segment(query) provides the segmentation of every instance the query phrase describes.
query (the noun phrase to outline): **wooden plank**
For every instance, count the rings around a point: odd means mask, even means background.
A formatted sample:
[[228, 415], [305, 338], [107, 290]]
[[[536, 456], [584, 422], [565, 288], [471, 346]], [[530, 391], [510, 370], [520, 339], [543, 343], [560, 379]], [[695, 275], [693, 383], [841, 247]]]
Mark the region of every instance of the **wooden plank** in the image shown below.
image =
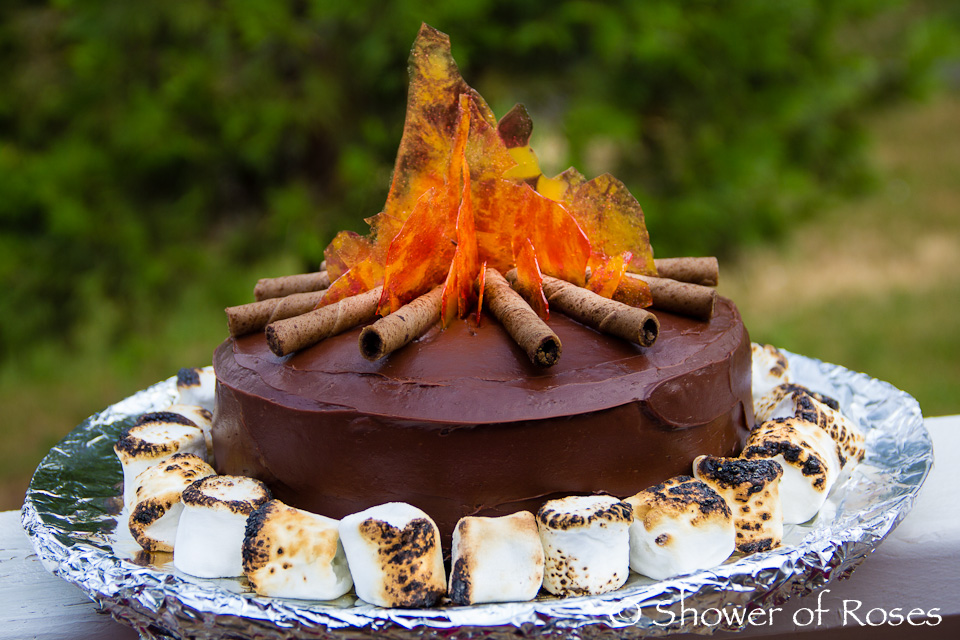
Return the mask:
[[0, 512], [0, 638], [18, 639], [36, 638], [42, 640], [136, 640], [140, 635], [131, 628], [98, 611], [97, 606], [77, 587], [47, 572], [35, 554], [29, 539], [20, 526], [20, 512]]

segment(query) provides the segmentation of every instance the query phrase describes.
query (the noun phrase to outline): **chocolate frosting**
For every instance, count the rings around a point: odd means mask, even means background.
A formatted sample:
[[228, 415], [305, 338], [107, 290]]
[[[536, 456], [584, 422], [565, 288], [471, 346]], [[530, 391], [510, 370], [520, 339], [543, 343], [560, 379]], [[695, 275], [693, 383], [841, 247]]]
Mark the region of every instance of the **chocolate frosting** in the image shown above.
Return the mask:
[[379, 361], [370, 363], [358, 353], [359, 328], [282, 359], [270, 353], [262, 333], [224, 341], [213, 354], [218, 387], [213, 430], [218, 472], [261, 478], [284, 503], [336, 518], [385, 502], [402, 501], [420, 507], [434, 518], [447, 542], [458, 519], [465, 515], [502, 515], [525, 509], [534, 512], [548, 499], [571, 494], [610, 493], [624, 498], [675, 475], [690, 474], [692, 460], [701, 453], [728, 457], [740, 450], [752, 420], [750, 341], [734, 304], [721, 297], [714, 318], [707, 323], [657, 311], [661, 326], [658, 341], [649, 349], [600, 334], [555, 312], [548, 322], [564, 344], [561, 362], [547, 370], [536, 368], [494, 319], [455, 321], [445, 330], [431, 329], [424, 337]]

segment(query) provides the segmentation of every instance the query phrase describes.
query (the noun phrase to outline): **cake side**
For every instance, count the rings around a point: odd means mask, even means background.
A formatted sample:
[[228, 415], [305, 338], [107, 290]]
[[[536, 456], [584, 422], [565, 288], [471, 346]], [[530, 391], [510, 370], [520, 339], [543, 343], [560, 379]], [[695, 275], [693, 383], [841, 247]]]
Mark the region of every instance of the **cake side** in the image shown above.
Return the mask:
[[752, 420], [749, 338], [734, 304], [723, 299], [710, 323], [702, 323], [658, 311], [662, 334], [656, 346], [643, 350], [621, 340], [613, 340], [562, 316], [550, 319], [564, 343], [564, 361], [548, 373], [533, 368], [496, 323], [455, 322], [445, 331], [436, 330], [380, 363], [369, 363], [356, 355], [358, 328], [286, 359], [272, 356], [260, 335], [228, 340], [217, 349], [214, 360], [218, 381], [214, 431], [219, 472], [252, 476], [265, 481], [279, 500], [335, 519], [390, 500], [408, 502], [432, 515], [446, 540], [460, 517], [467, 515], [503, 515], [524, 509], [535, 511], [544, 501], [564, 495], [600, 493], [627, 496], [677, 474], [687, 474], [697, 454], [733, 455], [740, 450]]

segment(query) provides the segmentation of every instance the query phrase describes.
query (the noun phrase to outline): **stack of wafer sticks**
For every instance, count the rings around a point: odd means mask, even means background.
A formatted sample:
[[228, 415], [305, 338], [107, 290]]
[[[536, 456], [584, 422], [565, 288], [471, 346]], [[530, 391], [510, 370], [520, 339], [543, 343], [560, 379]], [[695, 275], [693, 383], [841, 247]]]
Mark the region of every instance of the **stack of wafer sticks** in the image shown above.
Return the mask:
[[[442, 287], [438, 286], [388, 315], [378, 318], [377, 313], [382, 287], [341, 300], [328, 306], [318, 307], [331, 280], [322, 264], [319, 272], [259, 280], [254, 290], [255, 302], [226, 309], [229, 332], [234, 338], [264, 329], [270, 350], [278, 356], [285, 356], [360, 325], [371, 323], [360, 332], [359, 345], [362, 356], [373, 362], [417, 339], [440, 320]], [[551, 308], [599, 331], [648, 347], [656, 341], [660, 322], [650, 311], [625, 304], [614, 298], [605, 298], [586, 288], [545, 275], [542, 284], [544, 294]], [[488, 267], [479, 279], [483, 302], [535, 365], [548, 368], [559, 361], [563, 346], [558, 337], [515, 289], [516, 270], [503, 274]], [[655, 259], [658, 277], [628, 273], [627, 277], [642, 279], [649, 286], [653, 299], [652, 308], [707, 321], [712, 317], [716, 301], [719, 269], [716, 257]]]

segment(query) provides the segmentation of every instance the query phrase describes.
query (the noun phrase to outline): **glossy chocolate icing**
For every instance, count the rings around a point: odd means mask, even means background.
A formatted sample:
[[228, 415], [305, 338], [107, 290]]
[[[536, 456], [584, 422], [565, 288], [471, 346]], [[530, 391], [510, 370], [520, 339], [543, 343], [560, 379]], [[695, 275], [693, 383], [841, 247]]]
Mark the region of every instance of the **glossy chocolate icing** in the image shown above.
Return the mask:
[[677, 474], [690, 474], [692, 461], [698, 454], [731, 455], [740, 450], [752, 420], [750, 340], [734, 304], [721, 298], [709, 324], [657, 311], [662, 326], [655, 346], [646, 349], [598, 333], [555, 312], [548, 321], [563, 343], [561, 362], [547, 370], [535, 368], [494, 319], [456, 321], [445, 330], [433, 329], [422, 338], [375, 364], [362, 359], [358, 347], [359, 328], [282, 359], [271, 354], [261, 333], [224, 341], [213, 355], [218, 384], [213, 431], [218, 472], [261, 478], [284, 503], [336, 518], [385, 502], [404, 501], [419, 507], [434, 517], [446, 541], [459, 518], [465, 515], [504, 515], [524, 508], [535, 512], [545, 500], [575, 493], [606, 492], [623, 498]]

